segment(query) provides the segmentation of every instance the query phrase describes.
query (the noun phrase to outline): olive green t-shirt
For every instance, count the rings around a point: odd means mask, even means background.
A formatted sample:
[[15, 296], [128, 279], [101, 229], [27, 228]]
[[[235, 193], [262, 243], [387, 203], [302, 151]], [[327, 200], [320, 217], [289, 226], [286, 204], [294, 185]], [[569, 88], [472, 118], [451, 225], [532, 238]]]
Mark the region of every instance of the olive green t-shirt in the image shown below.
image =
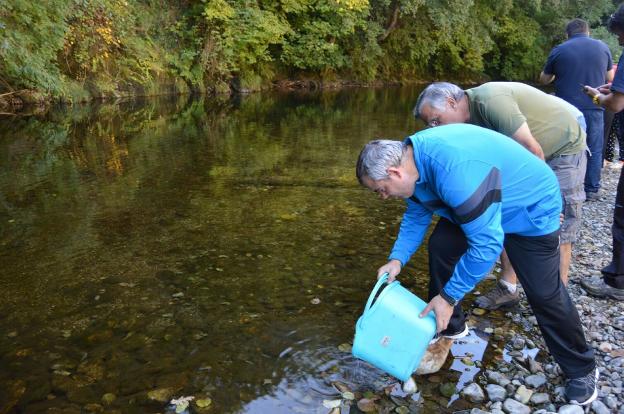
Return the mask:
[[546, 160], [562, 155], [570, 155], [579, 153], [586, 148], [586, 135], [577, 120], [572, 107], [554, 96], [546, 94], [538, 89], [522, 83], [510, 82], [489, 82], [477, 87], [466, 90], [468, 96], [470, 115], [470, 123], [491, 129], [511, 137], [523, 123], [527, 123], [532, 135], [542, 147]]

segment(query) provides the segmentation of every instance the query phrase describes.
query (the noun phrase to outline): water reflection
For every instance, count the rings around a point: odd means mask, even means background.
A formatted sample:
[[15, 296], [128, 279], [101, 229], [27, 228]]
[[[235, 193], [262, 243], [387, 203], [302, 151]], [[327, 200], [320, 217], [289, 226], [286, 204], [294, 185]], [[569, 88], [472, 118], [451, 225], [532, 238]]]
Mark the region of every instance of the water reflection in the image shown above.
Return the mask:
[[[59, 109], [44, 116], [0, 121], [0, 281], [4, 289], [0, 310], [0, 406], [4, 412], [78, 412], [103, 407], [112, 412], [163, 411], [168, 397], [187, 395], [210, 396], [213, 412], [277, 412], [284, 407], [318, 410], [321, 393], [331, 389], [325, 378], [346, 377], [348, 364], [336, 346], [352, 339], [354, 323], [365, 301], [374, 271], [385, 259], [403, 208], [402, 203], [382, 203], [358, 187], [353, 175], [354, 161], [363, 144], [376, 136], [402, 138], [417, 127], [408, 112], [418, 92], [415, 88], [318, 93], [254, 95], [237, 100], [155, 100]], [[423, 295], [425, 260], [420, 255], [407, 270], [402, 283]], [[307, 390], [318, 389], [306, 400]]]

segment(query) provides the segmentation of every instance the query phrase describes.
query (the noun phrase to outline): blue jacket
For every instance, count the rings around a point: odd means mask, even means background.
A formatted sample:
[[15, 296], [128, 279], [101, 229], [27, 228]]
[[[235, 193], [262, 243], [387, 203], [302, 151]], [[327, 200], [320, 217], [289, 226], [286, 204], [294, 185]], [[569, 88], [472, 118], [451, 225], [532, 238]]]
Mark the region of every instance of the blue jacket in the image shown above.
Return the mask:
[[420, 131], [404, 141], [413, 147], [415, 164], [420, 176], [416, 183], [413, 196], [409, 198], [397, 238], [389, 258], [398, 260], [404, 265], [419, 247], [434, 214], [444, 217], [459, 225], [465, 233], [469, 247], [457, 264], [451, 278], [444, 288], [448, 295], [458, 300], [474, 288], [493, 266], [502, 250], [505, 232], [534, 237], [549, 234], [559, 229], [559, 215], [562, 209], [562, 200], [557, 179], [549, 166], [512, 139], [494, 131], [469, 124], [453, 124]]

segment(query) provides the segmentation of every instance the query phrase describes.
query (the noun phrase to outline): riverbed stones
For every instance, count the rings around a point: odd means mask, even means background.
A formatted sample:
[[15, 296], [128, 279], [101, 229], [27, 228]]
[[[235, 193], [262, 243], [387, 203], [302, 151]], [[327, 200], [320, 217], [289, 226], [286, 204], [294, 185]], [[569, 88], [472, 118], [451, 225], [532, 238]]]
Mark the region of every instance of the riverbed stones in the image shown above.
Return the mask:
[[541, 405], [550, 402], [550, 398], [548, 394], [546, 393], [535, 393], [530, 397], [530, 402], [534, 405]]
[[115, 394], [111, 393], [107, 393], [102, 396], [101, 401], [105, 406], [108, 406], [114, 403], [114, 402], [117, 398], [117, 396]]
[[468, 400], [475, 403], [483, 401], [485, 397], [484, 393], [480, 386], [476, 383], [472, 383], [465, 387], [462, 391], [462, 395]]
[[507, 394], [505, 388], [499, 385], [495, 384], [488, 384], [486, 387], [486, 391], [488, 395], [489, 400], [495, 402], [502, 401], [506, 398]]
[[538, 388], [545, 384], [547, 382], [547, 378], [542, 374], [534, 374], [536, 375], [531, 375], [527, 376], [524, 380], [526, 385], [533, 388]]
[[503, 409], [505, 413], [512, 414], [531, 414], [531, 409], [527, 406], [513, 399], [509, 398], [503, 402]]
[[558, 414], [584, 414], [584, 411], [582, 407], [578, 405], [568, 404], [561, 406], [558, 411]]
[[486, 373], [487, 379], [488, 377], [489, 382], [497, 384], [503, 387], [504, 387], [510, 383], [510, 381], [505, 375], [500, 372], [488, 370]]
[[611, 410], [601, 401], [600, 400], [596, 400], [592, 402], [591, 407], [595, 414], [610, 414]]
[[520, 403], [524, 404], [528, 403], [533, 393], [533, 391], [528, 389], [523, 385], [521, 385], [516, 391], [514, 397], [515, 400], [520, 402]]
[[169, 402], [175, 391], [171, 388], [158, 388], [160, 389], [151, 390], [147, 394], [148, 399], [163, 403]]

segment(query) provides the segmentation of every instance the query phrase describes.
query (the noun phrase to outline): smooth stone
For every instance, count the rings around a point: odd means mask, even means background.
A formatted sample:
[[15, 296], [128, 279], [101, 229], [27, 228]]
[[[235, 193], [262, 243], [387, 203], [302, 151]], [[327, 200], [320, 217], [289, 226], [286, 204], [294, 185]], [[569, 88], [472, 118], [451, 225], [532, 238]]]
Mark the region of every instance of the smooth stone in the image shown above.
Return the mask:
[[483, 391], [480, 386], [476, 383], [472, 383], [464, 388], [461, 393], [467, 399], [472, 402], [480, 402], [484, 400], [485, 396]]
[[445, 397], [449, 398], [456, 393], [456, 385], [453, 383], [444, 383], [439, 385], [440, 393]]
[[605, 353], [609, 353], [611, 352], [613, 348], [611, 344], [607, 342], [602, 342], [599, 346], [600, 351], [601, 351]]
[[148, 392], [147, 395], [150, 400], [154, 400], [163, 403], [168, 402], [171, 398], [174, 392], [171, 388], [163, 388], [154, 390]]
[[504, 401], [503, 405], [503, 409], [506, 413], [511, 414], [531, 414], [531, 409], [527, 406], [515, 400], [509, 398]]
[[559, 408], [558, 413], [559, 414], [584, 414], [584, 411], [582, 407], [578, 405], [567, 404]]
[[609, 408], [601, 401], [600, 400], [596, 400], [592, 402], [591, 407], [595, 414], [608, 414], [611, 412]]
[[495, 402], [502, 401], [506, 398], [507, 394], [505, 388], [499, 385], [495, 384], [488, 384], [486, 387], [486, 391], [488, 395], [489, 400]]
[[524, 404], [528, 403], [533, 393], [533, 391], [528, 389], [523, 385], [521, 385], [516, 391], [514, 398], [516, 400], [523, 404]]
[[545, 376], [541, 374], [536, 374], [534, 375], [530, 375], [525, 378], [525, 384], [533, 388], [538, 388], [543, 385], [547, 382], [547, 380]]
[[489, 412], [485, 411], [482, 410], [477, 408], [473, 408], [470, 412], [470, 414], [490, 414]]
[[487, 374], [488, 380], [493, 383], [495, 383], [503, 387], [504, 387], [510, 383], [510, 380], [503, 374], [499, 372], [493, 371], [488, 371]]
[[102, 396], [101, 400], [104, 405], [111, 405], [116, 399], [117, 398], [115, 394], [111, 393], [107, 393]]
[[530, 401], [532, 404], [536, 405], [540, 405], [545, 403], [550, 402], [550, 396], [546, 393], [536, 393], [531, 396]]
[[534, 374], [540, 372], [544, 372], [544, 370], [541, 364], [537, 361], [536, 361], [532, 358], [528, 359], [529, 367], [530, 372]]

